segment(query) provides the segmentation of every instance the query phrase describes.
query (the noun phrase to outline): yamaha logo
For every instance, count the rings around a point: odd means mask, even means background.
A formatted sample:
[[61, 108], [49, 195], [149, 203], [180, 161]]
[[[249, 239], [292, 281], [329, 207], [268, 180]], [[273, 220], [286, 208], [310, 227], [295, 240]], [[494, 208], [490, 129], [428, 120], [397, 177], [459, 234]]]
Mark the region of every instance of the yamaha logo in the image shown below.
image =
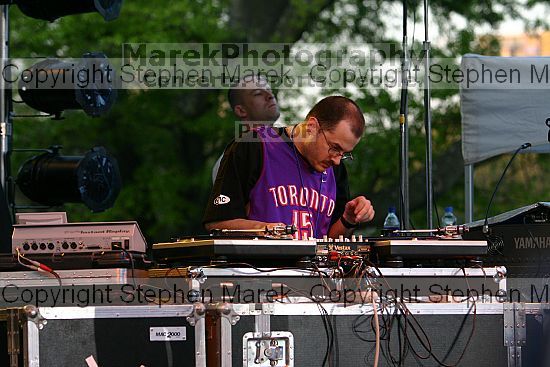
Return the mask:
[[546, 249], [550, 248], [550, 237], [539, 236], [537, 237], [532, 236], [530, 237], [514, 237], [515, 247], [517, 249], [533, 249], [535, 248]]
[[214, 203], [214, 205], [221, 205], [226, 204], [230, 202], [230, 198], [228, 196], [222, 195], [220, 194], [219, 196], [215, 198]]

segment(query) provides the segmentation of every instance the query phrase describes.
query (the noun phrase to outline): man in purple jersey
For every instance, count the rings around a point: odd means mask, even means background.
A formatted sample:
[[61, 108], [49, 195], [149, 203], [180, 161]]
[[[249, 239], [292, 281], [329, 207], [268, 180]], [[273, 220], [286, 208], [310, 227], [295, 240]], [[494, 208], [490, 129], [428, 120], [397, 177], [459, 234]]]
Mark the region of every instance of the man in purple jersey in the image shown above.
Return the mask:
[[362, 195], [350, 201], [346, 167], [340, 164], [342, 160], [352, 158], [351, 153], [363, 134], [365, 122], [360, 108], [350, 99], [339, 96], [330, 96], [318, 102], [308, 114], [305, 120], [296, 126], [281, 128], [263, 126], [244, 135], [227, 148], [203, 220], [206, 229], [259, 229], [281, 224], [294, 224], [298, 230], [295, 237], [301, 239], [313, 237], [348, 235], [358, 224], [372, 220], [375, 212], [369, 200]]

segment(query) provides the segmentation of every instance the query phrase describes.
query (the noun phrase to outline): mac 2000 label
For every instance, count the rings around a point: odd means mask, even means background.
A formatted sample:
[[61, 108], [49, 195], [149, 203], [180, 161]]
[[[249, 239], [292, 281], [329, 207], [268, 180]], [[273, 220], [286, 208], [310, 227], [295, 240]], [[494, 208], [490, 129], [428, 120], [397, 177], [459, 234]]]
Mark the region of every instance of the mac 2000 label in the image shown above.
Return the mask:
[[150, 341], [186, 341], [186, 327], [150, 327]]

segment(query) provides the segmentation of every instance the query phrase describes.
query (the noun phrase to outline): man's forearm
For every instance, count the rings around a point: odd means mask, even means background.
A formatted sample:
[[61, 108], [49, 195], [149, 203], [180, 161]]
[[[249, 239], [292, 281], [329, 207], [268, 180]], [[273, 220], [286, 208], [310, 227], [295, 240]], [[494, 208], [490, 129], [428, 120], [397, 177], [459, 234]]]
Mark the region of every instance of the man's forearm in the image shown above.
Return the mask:
[[341, 235], [345, 236], [346, 237], [351, 235], [353, 231], [353, 229], [349, 229], [345, 227], [342, 223], [340, 219], [334, 223], [330, 228], [328, 233], [328, 237], [331, 238], [337, 238]]

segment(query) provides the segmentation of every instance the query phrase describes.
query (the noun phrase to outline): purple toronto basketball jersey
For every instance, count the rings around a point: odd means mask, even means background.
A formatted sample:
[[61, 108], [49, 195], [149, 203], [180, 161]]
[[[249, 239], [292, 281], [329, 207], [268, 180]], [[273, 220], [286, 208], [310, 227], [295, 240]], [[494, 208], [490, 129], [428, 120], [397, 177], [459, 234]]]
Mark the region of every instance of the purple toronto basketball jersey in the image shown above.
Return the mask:
[[276, 129], [268, 126], [262, 126], [256, 130], [257, 137], [262, 141], [263, 151], [263, 168], [259, 178], [249, 195], [249, 219], [267, 222], [279, 222], [295, 225], [298, 230], [294, 237], [298, 239], [306, 239], [310, 237], [320, 238], [328, 232], [333, 212], [335, 208], [336, 192], [336, 183], [332, 166], [324, 172], [317, 172], [303, 159], [301, 155], [278, 134]]

